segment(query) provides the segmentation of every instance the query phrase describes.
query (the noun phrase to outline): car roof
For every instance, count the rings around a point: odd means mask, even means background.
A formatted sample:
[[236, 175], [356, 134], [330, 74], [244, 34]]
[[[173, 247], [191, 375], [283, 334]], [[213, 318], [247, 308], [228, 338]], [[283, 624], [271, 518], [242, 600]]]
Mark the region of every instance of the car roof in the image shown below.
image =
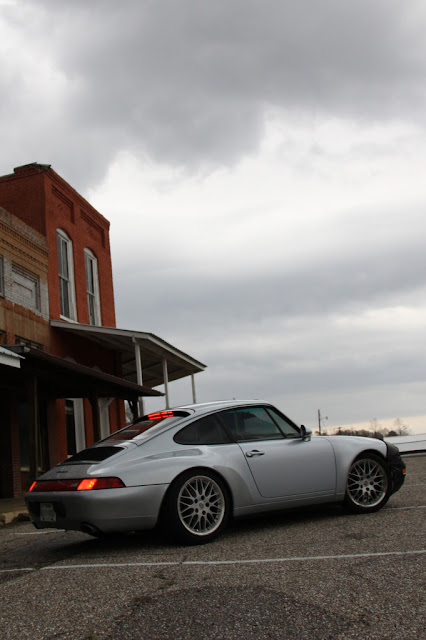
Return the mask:
[[211, 402], [192, 404], [182, 405], [178, 407], [174, 407], [175, 410], [180, 409], [184, 410], [187, 409], [196, 413], [197, 414], [207, 413], [221, 409], [226, 409], [236, 407], [246, 406], [251, 405], [260, 405], [271, 404], [260, 400], [237, 400], [233, 400], [211, 401]]

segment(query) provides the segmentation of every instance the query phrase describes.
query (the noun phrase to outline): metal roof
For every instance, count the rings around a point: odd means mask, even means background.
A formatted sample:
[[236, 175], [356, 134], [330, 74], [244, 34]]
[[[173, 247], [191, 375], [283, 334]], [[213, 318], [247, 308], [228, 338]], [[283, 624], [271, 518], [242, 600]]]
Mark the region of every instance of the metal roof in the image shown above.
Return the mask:
[[19, 368], [20, 366], [20, 361], [23, 357], [19, 355], [10, 350], [0, 346], [0, 364], [5, 364], [3, 365]]
[[163, 371], [163, 359], [167, 360], [168, 380], [173, 381], [202, 371], [206, 368], [204, 364], [153, 334], [139, 331], [109, 327], [86, 325], [64, 321], [50, 320], [51, 327], [95, 343], [106, 349], [120, 353], [122, 365], [122, 378], [133, 382], [137, 381], [136, 366], [135, 345], [139, 343], [143, 372], [143, 385], [151, 388], [164, 384]]

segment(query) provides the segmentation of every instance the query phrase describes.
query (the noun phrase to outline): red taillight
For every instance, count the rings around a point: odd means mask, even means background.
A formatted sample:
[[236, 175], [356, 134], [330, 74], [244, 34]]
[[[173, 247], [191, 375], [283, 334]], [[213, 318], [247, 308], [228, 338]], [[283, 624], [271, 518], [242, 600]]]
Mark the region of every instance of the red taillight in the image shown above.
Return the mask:
[[80, 480], [39, 480], [31, 485], [30, 491], [34, 492], [55, 491], [67, 491], [76, 490]]
[[81, 481], [77, 487], [78, 492], [79, 491], [84, 490], [92, 490], [95, 486], [97, 482], [97, 479], [91, 479], [87, 478], [82, 480]]
[[124, 483], [118, 478], [114, 477], [108, 478], [88, 478], [81, 480], [77, 488], [78, 491], [84, 491], [84, 490], [120, 488], [125, 487]]
[[156, 420], [163, 419], [171, 417], [173, 417], [174, 413], [174, 412], [170, 410], [171, 411], [161, 411], [149, 414], [147, 417], [150, 420]]
[[92, 478], [68, 480], [42, 480], [33, 482], [29, 490], [33, 492], [37, 492], [50, 491], [50, 492], [100, 489], [118, 488], [125, 487], [125, 484], [118, 478], [112, 477], [110, 478]]

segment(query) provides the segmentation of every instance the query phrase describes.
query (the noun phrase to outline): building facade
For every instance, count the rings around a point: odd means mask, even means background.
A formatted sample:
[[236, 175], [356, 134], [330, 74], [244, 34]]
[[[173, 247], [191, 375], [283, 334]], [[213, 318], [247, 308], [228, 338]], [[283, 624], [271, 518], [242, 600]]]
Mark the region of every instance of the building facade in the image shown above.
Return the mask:
[[[152, 388], [164, 383], [168, 403], [167, 381], [191, 375], [204, 369], [204, 365], [152, 335], [116, 329], [113, 284], [108, 221], [49, 166], [35, 163], [16, 168], [12, 174], [0, 177], [0, 344], [20, 357], [19, 366], [0, 365], [0, 396], [7, 405], [7, 427], [0, 432], [1, 459], [0, 497], [20, 496], [39, 473], [126, 424], [123, 399], [130, 401], [135, 415], [144, 395], [163, 395]], [[142, 376], [142, 361], [146, 367]]]
[[[48, 250], [45, 238], [18, 218], [0, 207], [0, 343], [2, 347], [22, 343], [41, 349], [48, 349], [49, 339], [48, 262]], [[14, 369], [19, 366], [19, 357], [16, 357], [2, 367], [7, 384], [0, 384], [0, 401], [2, 408], [2, 424], [0, 430], [0, 479], [1, 495], [10, 496], [19, 495], [27, 484], [29, 472], [28, 451], [28, 441], [23, 430], [24, 410], [27, 390], [21, 386], [10, 382]]]

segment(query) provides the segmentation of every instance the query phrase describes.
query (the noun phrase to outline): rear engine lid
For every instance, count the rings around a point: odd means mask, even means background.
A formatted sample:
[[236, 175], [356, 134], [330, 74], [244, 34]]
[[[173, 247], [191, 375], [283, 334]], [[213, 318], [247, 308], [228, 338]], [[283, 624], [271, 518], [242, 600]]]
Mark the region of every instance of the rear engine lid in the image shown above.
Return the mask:
[[134, 448], [135, 444], [128, 442], [122, 443], [118, 446], [113, 446], [109, 443], [107, 447], [101, 442], [81, 451], [62, 462], [38, 478], [43, 480], [75, 478], [81, 478], [94, 473], [94, 467], [116, 456], [118, 457], [130, 449]]
[[122, 446], [107, 444], [106, 445], [102, 442], [94, 445], [77, 453], [69, 458], [63, 461], [60, 466], [86, 464], [96, 464], [102, 462], [111, 457], [127, 449], [132, 446], [132, 443], [123, 443]]
[[84, 478], [90, 475], [90, 470], [94, 468], [92, 464], [78, 464], [66, 466], [61, 464], [53, 468], [40, 476], [37, 480], [62, 480]]

